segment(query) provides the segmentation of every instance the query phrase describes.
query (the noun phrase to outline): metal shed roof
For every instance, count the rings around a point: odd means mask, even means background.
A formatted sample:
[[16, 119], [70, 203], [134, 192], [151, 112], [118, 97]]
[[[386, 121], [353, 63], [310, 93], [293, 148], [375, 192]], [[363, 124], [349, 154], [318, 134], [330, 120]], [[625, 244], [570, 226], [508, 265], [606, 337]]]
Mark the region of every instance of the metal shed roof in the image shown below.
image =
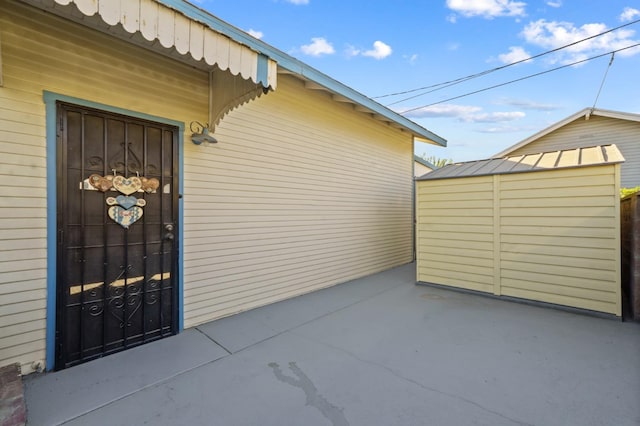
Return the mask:
[[625, 161], [615, 144], [610, 145], [596, 146], [533, 154], [506, 157], [450, 164], [417, 178], [420, 181], [424, 180], [445, 179], [502, 174], [533, 172], [558, 169], [617, 164]]

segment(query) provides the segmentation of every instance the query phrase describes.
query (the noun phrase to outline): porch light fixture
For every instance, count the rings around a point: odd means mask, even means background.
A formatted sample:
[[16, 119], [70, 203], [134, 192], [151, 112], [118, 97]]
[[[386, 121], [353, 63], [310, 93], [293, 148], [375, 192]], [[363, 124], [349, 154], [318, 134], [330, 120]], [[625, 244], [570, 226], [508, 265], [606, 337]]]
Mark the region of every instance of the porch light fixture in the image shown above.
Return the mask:
[[190, 128], [192, 132], [191, 141], [196, 145], [202, 145], [207, 146], [218, 142], [216, 138], [209, 134], [208, 124], [204, 125], [197, 121], [192, 121], [190, 124]]

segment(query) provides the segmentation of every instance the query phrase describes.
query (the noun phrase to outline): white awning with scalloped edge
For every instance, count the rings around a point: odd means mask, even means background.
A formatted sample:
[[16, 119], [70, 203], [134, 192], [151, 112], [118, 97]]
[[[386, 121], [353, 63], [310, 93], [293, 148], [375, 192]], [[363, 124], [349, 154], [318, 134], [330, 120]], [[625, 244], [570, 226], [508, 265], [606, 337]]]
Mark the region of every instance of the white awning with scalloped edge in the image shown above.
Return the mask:
[[157, 41], [165, 48], [175, 48], [177, 52], [183, 55], [189, 54], [196, 61], [204, 60], [210, 66], [216, 65], [221, 71], [229, 70], [234, 76], [239, 74], [245, 79], [250, 79], [266, 88], [275, 89], [276, 82], [275, 63], [266, 58], [269, 63], [265, 75], [259, 75], [259, 53], [243, 45], [197, 21], [155, 0], [52, 0], [57, 4], [63, 6], [74, 4], [84, 16], [93, 16], [98, 14], [105, 23], [111, 26], [119, 25], [130, 34], [138, 32], [148, 41]]
[[225, 86], [213, 86], [215, 102], [211, 106], [209, 113], [212, 127], [219, 123], [220, 119], [231, 110], [271, 90], [275, 90], [277, 85], [277, 63], [267, 56], [237, 41], [206, 24], [207, 20], [215, 18], [203, 10], [191, 8], [187, 13], [170, 6], [171, 1], [147, 0], [22, 0], [22, 1], [74, 21], [170, 56], [216, 74], [219, 70], [225, 72], [226, 76], [220, 76], [211, 81], [224, 81]]

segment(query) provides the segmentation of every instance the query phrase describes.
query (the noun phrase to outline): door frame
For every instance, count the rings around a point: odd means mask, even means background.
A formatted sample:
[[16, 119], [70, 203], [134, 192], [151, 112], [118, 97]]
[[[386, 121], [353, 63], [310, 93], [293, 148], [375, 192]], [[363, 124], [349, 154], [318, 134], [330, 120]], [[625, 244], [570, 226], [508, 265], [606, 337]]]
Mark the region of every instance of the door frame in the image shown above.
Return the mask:
[[184, 139], [185, 123], [177, 121], [104, 104], [47, 91], [43, 91], [43, 97], [45, 105], [46, 127], [46, 172], [47, 182], [53, 182], [46, 187], [47, 201], [47, 288], [46, 311], [46, 371], [54, 370], [55, 364], [57, 289], [57, 182], [57, 136], [58, 128], [57, 105], [58, 101], [149, 121], [153, 121], [178, 128], [178, 227], [178, 244], [177, 298], [178, 334], [184, 329], [183, 255], [184, 231], [183, 215], [184, 149]]

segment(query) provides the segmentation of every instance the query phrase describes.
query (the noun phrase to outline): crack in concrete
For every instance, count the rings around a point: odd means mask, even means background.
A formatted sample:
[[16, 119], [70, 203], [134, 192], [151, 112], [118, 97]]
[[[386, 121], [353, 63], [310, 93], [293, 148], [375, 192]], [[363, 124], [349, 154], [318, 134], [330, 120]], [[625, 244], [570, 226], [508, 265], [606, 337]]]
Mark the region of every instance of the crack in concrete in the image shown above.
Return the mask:
[[309, 377], [299, 368], [295, 362], [289, 362], [289, 369], [297, 378], [290, 377], [284, 374], [278, 363], [272, 362], [267, 365], [271, 367], [277, 379], [282, 382], [300, 389], [305, 393], [306, 399], [306, 405], [311, 406], [319, 410], [321, 414], [331, 422], [333, 426], [349, 426], [349, 423], [344, 415], [343, 409], [332, 404], [318, 392], [318, 390]]
[[233, 353], [228, 349], [199, 328], [200, 327], [195, 327], [196, 331], [197, 331], [203, 335], [209, 340], [221, 348], [229, 354], [227, 355], [232, 355]]
[[328, 347], [341, 352], [359, 361], [376, 367], [381, 368], [396, 377], [402, 380], [415, 385], [424, 390], [432, 392], [468, 403], [484, 411], [497, 416], [521, 426], [536, 426], [533, 424], [511, 418], [497, 411], [493, 410], [465, 397], [440, 390], [426, 385], [413, 379], [404, 376], [392, 368], [388, 366], [369, 360], [364, 359], [345, 349], [332, 345], [328, 343], [309, 338], [298, 333], [293, 333], [300, 337]]
[[277, 331], [262, 321], [265, 326], [274, 331], [274, 334], [252, 343], [233, 352], [229, 350], [199, 329], [197, 330], [204, 334], [212, 341], [228, 352], [230, 355], [242, 352], [251, 349], [256, 346], [285, 334], [289, 333], [306, 325], [333, 315], [340, 312], [357, 305], [371, 300], [386, 293], [394, 290], [406, 284], [405, 282], [401, 282], [390, 288], [386, 288], [359, 300], [307, 320], [301, 323], [292, 326], [281, 331]]

